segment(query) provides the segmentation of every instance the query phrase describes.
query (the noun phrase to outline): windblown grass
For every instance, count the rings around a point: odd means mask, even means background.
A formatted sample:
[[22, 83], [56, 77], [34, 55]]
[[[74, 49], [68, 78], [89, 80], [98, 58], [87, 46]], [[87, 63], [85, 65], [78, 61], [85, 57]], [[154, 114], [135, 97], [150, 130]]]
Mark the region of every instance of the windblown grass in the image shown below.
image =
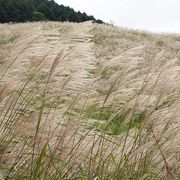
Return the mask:
[[[10, 51], [13, 55], [10, 63], [6, 62], [0, 68], [3, 68], [3, 72], [0, 76], [1, 81], [0, 88], [0, 170], [2, 179], [83, 179], [131, 179], [135, 180], [152, 179], [176, 179], [180, 177], [179, 171], [180, 153], [179, 134], [180, 100], [179, 55], [175, 54], [176, 48], [174, 44], [170, 50], [166, 45], [167, 41], [171, 38], [173, 43], [177, 43], [173, 35], [168, 37], [142, 32], [128, 31], [100, 25], [93, 25], [89, 22], [76, 25], [68, 23], [62, 25], [58, 23], [47, 22], [41, 24], [36, 23], [39, 34], [30, 38], [26, 37], [31, 31], [27, 31], [20, 40], [14, 43], [23, 44], [18, 48], [12, 44]], [[128, 41], [123, 44], [117, 45], [117, 41]], [[18, 81], [9, 83], [12, 78]], [[164, 43], [158, 43], [161, 37]], [[22, 60], [28, 56], [28, 62]], [[31, 23], [23, 26], [32, 27]], [[31, 52], [35, 52], [34, 56], [30, 57]], [[21, 74], [17, 74], [17, 67]], [[49, 38], [53, 38], [49, 43]], [[110, 48], [113, 43], [114, 48]], [[95, 58], [93, 53], [97, 54]]]

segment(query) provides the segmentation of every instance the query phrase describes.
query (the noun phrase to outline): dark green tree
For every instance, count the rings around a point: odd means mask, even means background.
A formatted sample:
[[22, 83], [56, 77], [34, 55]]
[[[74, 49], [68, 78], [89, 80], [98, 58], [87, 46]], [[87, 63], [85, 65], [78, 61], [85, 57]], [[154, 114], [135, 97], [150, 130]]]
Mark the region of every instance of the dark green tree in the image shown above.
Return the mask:
[[[72, 8], [64, 6], [65, 5], [59, 5], [53, 0], [0, 0], [0, 23], [12, 22], [16, 22], [37, 21], [47, 20], [56, 21], [63, 21], [78, 22], [82, 22], [90, 20], [97, 20], [92, 16], [88, 16], [86, 13], [76, 12]], [[101, 21], [96, 21], [99, 22]]]
[[34, 22], [35, 21], [42, 21], [46, 20], [45, 15], [43, 13], [36, 11], [34, 11], [33, 14], [32, 18]]

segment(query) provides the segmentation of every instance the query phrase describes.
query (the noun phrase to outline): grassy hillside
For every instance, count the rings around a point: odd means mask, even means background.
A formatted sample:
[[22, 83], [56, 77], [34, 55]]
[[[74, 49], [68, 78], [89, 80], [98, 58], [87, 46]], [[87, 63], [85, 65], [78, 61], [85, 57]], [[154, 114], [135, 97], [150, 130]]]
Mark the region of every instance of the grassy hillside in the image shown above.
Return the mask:
[[179, 49], [180, 43], [180, 35], [166, 34], [162, 35], [136, 31], [103, 25], [94, 24], [87, 22], [78, 24], [74, 23], [42, 22], [41, 23], [5, 24], [0, 24], [0, 179], [58, 179], [105, 179], [109, 180], [113, 179], [152, 180], [176, 179], [180, 178], [180, 101], [180, 53]]

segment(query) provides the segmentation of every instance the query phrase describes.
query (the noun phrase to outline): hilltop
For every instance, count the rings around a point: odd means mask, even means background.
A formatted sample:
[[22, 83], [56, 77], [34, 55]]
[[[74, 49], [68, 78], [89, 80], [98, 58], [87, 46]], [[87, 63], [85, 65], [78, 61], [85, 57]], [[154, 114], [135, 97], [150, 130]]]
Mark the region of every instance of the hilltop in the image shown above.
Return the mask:
[[0, 3], [0, 23], [17, 22], [39, 21], [43, 21], [47, 20], [54, 21], [58, 21], [65, 22], [63, 21], [76, 22], [82, 22], [91, 20], [92, 21], [100, 23], [103, 23], [103, 21], [94, 19], [94, 16], [88, 16], [85, 12], [83, 13], [74, 11], [74, 9], [67, 6], [57, 4], [54, 0], [5, 0], [1, 0]]
[[22, 179], [129, 179], [135, 180], [144, 179], [175, 179], [180, 177], [180, 138], [180, 50], [180, 36], [171, 34], [157, 34], [148, 32], [131, 30], [86, 22], [82, 23], [36, 22], [34, 23], [6, 24], [0, 24], [0, 128], [1, 148], [0, 155], [1, 159], [0, 164], [1, 179], [9, 178]]

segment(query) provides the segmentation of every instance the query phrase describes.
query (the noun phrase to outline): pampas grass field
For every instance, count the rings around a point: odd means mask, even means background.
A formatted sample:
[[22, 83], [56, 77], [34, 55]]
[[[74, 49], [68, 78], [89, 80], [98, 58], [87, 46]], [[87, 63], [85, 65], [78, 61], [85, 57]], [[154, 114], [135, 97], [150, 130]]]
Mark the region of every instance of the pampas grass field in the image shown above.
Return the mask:
[[0, 24], [0, 179], [15, 180], [51, 180], [77, 179], [82, 180], [109, 180], [113, 179], [122, 180], [174, 180], [180, 178], [180, 43], [180, 35], [172, 34], [154, 34], [149, 32], [137, 31], [104, 25], [93, 24], [90, 22], [80, 23], [38, 22], [40, 23]]

